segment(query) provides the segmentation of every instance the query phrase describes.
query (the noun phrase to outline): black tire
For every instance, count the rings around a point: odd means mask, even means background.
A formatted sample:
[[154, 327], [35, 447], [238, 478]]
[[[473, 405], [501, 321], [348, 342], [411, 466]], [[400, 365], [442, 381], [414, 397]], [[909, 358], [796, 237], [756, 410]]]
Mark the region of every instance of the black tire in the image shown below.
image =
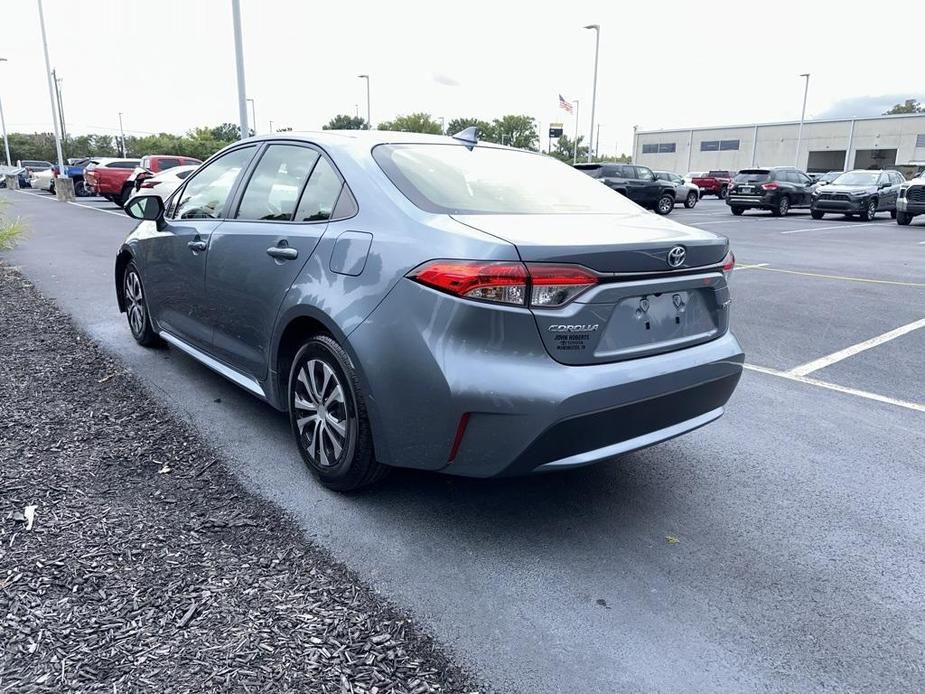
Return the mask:
[[717, 196], [720, 199], [725, 200], [728, 194], [728, 190], [727, 186], [722, 186]]
[[126, 183], [123, 186], [119, 195], [114, 198], [113, 202], [119, 206], [123, 208], [131, 196], [132, 192], [132, 188], [131, 184]]
[[698, 195], [694, 190], [688, 193], [684, 203], [685, 208], [690, 209], [695, 207], [699, 199]]
[[731, 207], [730, 207], [732, 214], [736, 216], [742, 216], [746, 208], [733, 206]]
[[864, 209], [859, 215], [862, 221], [869, 222], [875, 218], [877, 211], [877, 199], [870, 199], [865, 205]]
[[669, 193], [662, 193], [659, 197], [656, 202], [654, 209], [655, 213], [661, 215], [666, 215], [670, 214], [674, 207], [675, 201], [673, 195]]
[[890, 211], [891, 218], [895, 220], [897, 217], [898, 211], [895, 209], [894, 209]]
[[83, 180], [78, 178], [74, 183], [75, 196], [80, 197], [86, 197], [90, 195], [89, 191], [87, 189]]
[[127, 318], [132, 335], [139, 344], [146, 347], [152, 347], [160, 344], [161, 340], [152, 327], [146, 301], [146, 296], [140, 274], [134, 262], [129, 262], [123, 274], [122, 285], [123, 297]]
[[906, 212], [898, 211], [896, 218], [898, 225], [906, 226], [910, 224], [914, 216]]
[[772, 208], [772, 215], [776, 217], [784, 217], [789, 213], [790, 207], [790, 202], [788, 197], [785, 195], [781, 196], [774, 208]]
[[[326, 335], [316, 335], [308, 340], [295, 356], [289, 376], [288, 397], [291, 427], [302, 459], [313, 475], [327, 488], [342, 492], [348, 492], [379, 482], [390, 469], [375, 460], [371, 429], [357, 373], [347, 352], [333, 339]], [[340, 401], [335, 395], [339, 391]]]
[[819, 220], [823, 219], [825, 214], [823, 211], [815, 210], [811, 210], [811, 217], [815, 220]]

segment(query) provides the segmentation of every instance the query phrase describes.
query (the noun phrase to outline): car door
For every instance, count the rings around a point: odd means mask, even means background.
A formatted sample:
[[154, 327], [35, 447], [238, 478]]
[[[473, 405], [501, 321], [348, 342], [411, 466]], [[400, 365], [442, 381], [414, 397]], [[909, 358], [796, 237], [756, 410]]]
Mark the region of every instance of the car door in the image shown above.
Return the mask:
[[160, 329], [181, 340], [202, 349], [208, 349], [212, 340], [212, 330], [206, 319], [205, 270], [211, 235], [226, 214], [226, 207], [241, 175], [258, 149], [254, 144], [229, 151], [196, 172], [186, 183], [182, 191], [173, 197], [165, 216], [163, 228], [139, 245], [143, 255], [141, 272], [151, 314]]
[[632, 180], [632, 186], [635, 191], [635, 195], [634, 200], [640, 204], [648, 206], [654, 203], [662, 186], [656, 178], [654, 174], [649, 168], [642, 166], [626, 167], [635, 169], [635, 176]]
[[801, 206], [807, 206], [811, 204], [812, 185], [812, 181], [807, 175], [800, 171], [793, 171], [791, 174], [795, 184], [799, 202], [797, 204]]
[[880, 180], [886, 187], [880, 190], [879, 209], [891, 211], [896, 209], [896, 204], [901, 183], [902, 177], [898, 172], [889, 171], [882, 174]]
[[272, 143], [265, 147], [241, 191], [235, 213], [212, 234], [206, 273], [206, 290], [213, 333], [212, 353], [239, 371], [260, 379], [265, 377], [268, 361], [268, 346], [279, 306], [324, 233], [343, 186], [343, 180], [329, 159], [317, 149], [305, 143]]

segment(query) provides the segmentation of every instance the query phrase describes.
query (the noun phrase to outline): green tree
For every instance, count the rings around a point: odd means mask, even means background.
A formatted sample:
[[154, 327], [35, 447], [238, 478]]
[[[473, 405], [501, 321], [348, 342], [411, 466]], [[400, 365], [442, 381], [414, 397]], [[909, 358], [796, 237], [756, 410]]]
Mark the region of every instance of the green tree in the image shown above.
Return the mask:
[[480, 139], [494, 142], [492, 124], [486, 121], [473, 117], [471, 118], [456, 118], [450, 121], [445, 132], [449, 135], [454, 135], [469, 127], [475, 126], [479, 129]]
[[[558, 140], [550, 155], [564, 162], [569, 163], [573, 163], [574, 153], [573, 155], [575, 141], [568, 138], [564, 133]], [[588, 150], [587, 146], [582, 145], [583, 136], [577, 137], [577, 158], [579, 162], [587, 159]]]
[[[209, 129], [213, 139], [227, 143], [235, 142], [241, 139], [240, 135], [241, 131], [240, 126], [227, 122]], [[250, 128], [248, 136], [254, 136], [254, 131]]]
[[351, 116], [344, 114], [338, 114], [325, 125], [321, 127], [325, 130], [360, 130], [369, 129], [365, 119], [357, 116]]
[[383, 130], [403, 132], [413, 132], [431, 134], [442, 134], [442, 130], [440, 124], [434, 120], [429, 114], [421, 112], [417, 112], [406, 115], [399, 115], [393, 120], [380, 123], [377, 127], [378, 130]]
[[518, 148], [537, 151], [539, 139], [535, 120], [531, 116], [510, 114], [494, 120], [492, 124], [492, 141]]
[[904, 103], [895, 105], [884, 113], [883, 115], [905, 114], [914, 113], [925, 113], [925, 106], [921, 105], [917, 99], [906, 99]]

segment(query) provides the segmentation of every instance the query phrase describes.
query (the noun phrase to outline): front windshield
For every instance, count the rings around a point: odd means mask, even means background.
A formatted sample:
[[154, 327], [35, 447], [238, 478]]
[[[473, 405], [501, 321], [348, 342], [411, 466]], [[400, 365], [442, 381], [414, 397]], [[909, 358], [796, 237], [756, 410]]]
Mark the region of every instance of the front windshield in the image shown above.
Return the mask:
[[840, 172], [829, 172], [820, 177], [820, 181], [828, 183], [833, 181], [837, 178], [843, 174]]
[[393, 184], [414, 204], [425, 211], [438, 213], [509, 214], [602, 213], [635, 211], [633, 203], [584, 173], [553, 158], [540, 154], [478, 145], [470, 151], [465, 146], [449, 144], [401, 144], [377, 146], [373, 151], [374, 157]]
[[837, 177], [832, 183], [836, 185], [861, 186], [871, 186], [876, 185], [880, 175], [880, 171], [874, 171], [870, 172], [847, 172]]

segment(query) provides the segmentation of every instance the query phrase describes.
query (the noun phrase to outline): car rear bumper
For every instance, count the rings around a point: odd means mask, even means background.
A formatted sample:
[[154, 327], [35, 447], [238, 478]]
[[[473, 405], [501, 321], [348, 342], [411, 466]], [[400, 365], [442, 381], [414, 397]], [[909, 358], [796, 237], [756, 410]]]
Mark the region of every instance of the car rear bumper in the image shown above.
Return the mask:
[[[583, 366], [567, 366], [552, 359], [540, 340], [534, 316], [526, 309], [505, 309], [457, 299], [402, 281], [373, 315], [350, 335], [350, 343], [363, 369], [377, 456], [382, 463], [474, 477], [492, 477], [583, 466], [678, 436], [719, 417], [741, 374], [744, 355], [735, 337], [728, 332], [709, 342], [676, 351], [624, 361]], [[459, 446], [453, 457], [453, 445], [458, 436]]]
[[774, 194], [756, 195], [749, 195], [732, 192], [727, 197], [726, 204], [731, 207], [770, 209], [776, 204], [776, 198]]

